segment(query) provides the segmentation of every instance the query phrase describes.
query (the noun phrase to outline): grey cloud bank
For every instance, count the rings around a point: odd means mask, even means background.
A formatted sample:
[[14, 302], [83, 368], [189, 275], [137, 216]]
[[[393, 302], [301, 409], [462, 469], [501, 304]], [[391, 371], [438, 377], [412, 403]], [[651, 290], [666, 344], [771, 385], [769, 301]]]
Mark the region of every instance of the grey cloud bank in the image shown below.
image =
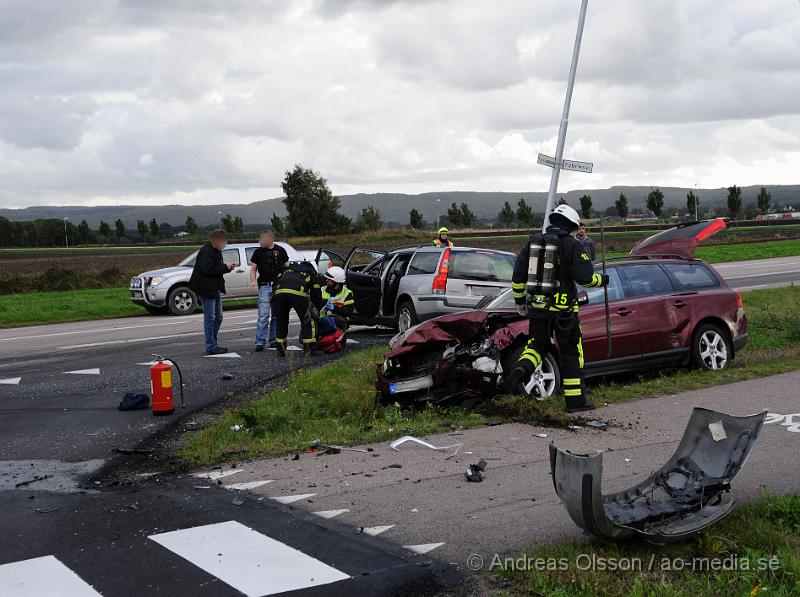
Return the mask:
[[[79, 0], [64, 3], [6, 0], [0, 19], [0, 201], [3, 208], [37, 205], [191, 204], [243, 203], [277, 196], [284, 170], [299, 162], [324, 172], [336, 193], [545, 190], [550, 172], [535, 163], [537, 152], [553, 152], [579, 3], [554, 0], [531, 2], [326, 0], [213, 2], [180, 0], [95, 2]], [[563, 189], [624, 185], [705, 186], [796, 183], [800, 152], [800, 3], [793, 0], [734, 1], [594, 0], [590, 4], [567, 147], [567, 157], [596, 162], [595, 175], [564, 174]]]

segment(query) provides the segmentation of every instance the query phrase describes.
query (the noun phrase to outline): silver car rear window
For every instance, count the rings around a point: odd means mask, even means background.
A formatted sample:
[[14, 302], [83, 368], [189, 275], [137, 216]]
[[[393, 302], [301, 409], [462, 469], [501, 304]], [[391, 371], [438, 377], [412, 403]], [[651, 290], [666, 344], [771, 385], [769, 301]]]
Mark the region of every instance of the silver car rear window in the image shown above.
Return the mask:
[[454, 279], [511, 282], [516, 259], [513, 255], [509, 255], [487, 251], [455, 251], [450, 255], [449, 277]]

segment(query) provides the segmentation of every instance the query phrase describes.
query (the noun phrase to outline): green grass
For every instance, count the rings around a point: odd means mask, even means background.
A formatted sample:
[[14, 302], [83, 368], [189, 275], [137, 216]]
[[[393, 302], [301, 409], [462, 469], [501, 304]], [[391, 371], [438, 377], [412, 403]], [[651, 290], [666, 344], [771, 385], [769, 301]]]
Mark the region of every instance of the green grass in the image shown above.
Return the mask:
[[[487, 559], [484, 564], [491, 570], [487, 579], [491, 594], [508, 596], [527, 595], [553, 597], [673, 597], [694, 595], [754, 597], [758, 595], [784, 597], [800, 594], [800, 496], [775, 496], [765, 493], [758, 501], [741, 506], [721, 522], [678, 543], [660, 547], [638, 541], [614, 543], [567, 541], [550, 546], [538, 545], [519, 557], [495, 560], [495, 567]], [[558, 570], [546, 570], [547, 564]]]
[[[403, 434], [424, 435], [455, 428], [483, 424], [483, 416], [454, 409], [444, 410], [430, 407], [417, 412], [404, 411], [397, 406], [381, 406], [375, 402], [375, 363], [382, 362], [383, 348], [373, 348], [350, 354], [323, 367], [293, 372], [287, 386], [275, 390], [240, 409], [226, 411], [216, 423], [197, 434], [182, 448], [181, 455], [185, 462], [194, 465], [208, 464], [224, 460], [227, 454], [235, 453], [237, 459], [259, 456], [276, 456], [303, 451], [317, 438], [324, 444], [344, 445], [393, 439]], [[229, 428], [235, 424], [244, 425], [244, 431], [234, 432]]]
[[800, 240], [781, 240], [756, 243], [747, 243], [739, 244], [699, 246], [695, 253], [696, 257], [712, 263], [793, 256], [800, 255]]
[[[286, 387], [275, 390], [241, 408], [224, 412], [218, 421], [192, 436], [180, 451], [184, 462], [191, 465], [207, 465], [235, 457], [279, 456], [302, 450], [317, 437], [325, 443], [346, 445], [388, 440], [403, 434], [421, 435], [448, 430], [456, 426], [479, 426], [491, 420], [519, 421], [558, 426], [569, 421], [560, 396], [544, 402], [531, 401], [519, 396], [503, 396], [482, 405], [480, 410], [468, 413], [458, 408], [442, 409], [431, 407], [415, 412], [377, 404], [375, 397], [375, 364], [383, 361], [384, 347], [355, 352], [324, 367], [295, 371]], [[661, 371], [588, 382], [590, 397], [599, 403], [615, 403], [697, 389], [790, 371], [800, 367], [800, 286], [742, 293], [750, 321], [750, 344], [727, 369], [716, 372], [692, 371]], [[245, 431], [234, 432], [229, 429], [234, 424], [244, 425]]]
[[[33, 292], [0, 296], [0, 328], [114, 318], [146, 315], [147, 311], [143, 307], [132, 304], [128, 288], [78, 290], [58, 292]], [[255, 306], [257, 299], [244, 299], [224, 303], [223, 310], [229, 310]]]

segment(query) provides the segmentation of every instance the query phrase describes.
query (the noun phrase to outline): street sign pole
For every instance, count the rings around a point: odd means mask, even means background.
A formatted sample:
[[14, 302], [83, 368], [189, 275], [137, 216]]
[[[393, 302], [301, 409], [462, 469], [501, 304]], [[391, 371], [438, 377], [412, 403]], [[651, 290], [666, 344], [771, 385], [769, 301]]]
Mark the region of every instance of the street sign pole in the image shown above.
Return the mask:
[[554, 167], [551, 176], [551, 181], [546, 205], [543, 230], [546, 230], [549, 224], [549, 214], [554, 208], [561, 166], [568, 123], [570, 107], [581, 43], [587, 9], [588, 0], [582, 0], [577, 32], [574, 47], [561, 123], [560, 124]]

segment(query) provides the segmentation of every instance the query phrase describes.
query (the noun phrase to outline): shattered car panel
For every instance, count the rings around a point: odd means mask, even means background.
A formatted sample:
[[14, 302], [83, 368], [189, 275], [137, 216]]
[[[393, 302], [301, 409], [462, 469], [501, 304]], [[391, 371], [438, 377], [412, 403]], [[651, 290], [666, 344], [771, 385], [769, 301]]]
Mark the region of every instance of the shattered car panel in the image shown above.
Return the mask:
[[734, 500], [723, 500], [723, 494], [730, 490], [730, 483], [744, 464], [759, 433], [767, 412], [743, 417], [736, 417], [702, 408], [695, 407], [678, 448], [666, 464], [644, 481], [626, 490], [606, 495], [601, 494], [602, 454], [580, 455], [561, 450], [550, 444], [551, 471], [555, 490], [574, 522], [583, 529], [602, 540], [620, 540], [639, 536], [656, 543], [666, 543], [703, 529], [723, 518], [733, 508]]
[[443, 316], [420, 324], [393, 338], [383, 364], [377, 366], [376, 387], [383, 397], [395, 398], [424, 390], [429, 392], [414, 399], [438, 401], [495, 395], [502, 377], [502, 351], [513, 344], [517, 338], [527, 333], [527, 322], [515, 314], [498, 314], [481, 310]]
[[639, 242], [630, 252], [630, 257], [639, 257], [651, 255], [676, 255], [688, 259], [693, 259], [695, 248], [706, 239], [727, 227], [726, 221], [721, 218], [684, 224], [662, 231]]

